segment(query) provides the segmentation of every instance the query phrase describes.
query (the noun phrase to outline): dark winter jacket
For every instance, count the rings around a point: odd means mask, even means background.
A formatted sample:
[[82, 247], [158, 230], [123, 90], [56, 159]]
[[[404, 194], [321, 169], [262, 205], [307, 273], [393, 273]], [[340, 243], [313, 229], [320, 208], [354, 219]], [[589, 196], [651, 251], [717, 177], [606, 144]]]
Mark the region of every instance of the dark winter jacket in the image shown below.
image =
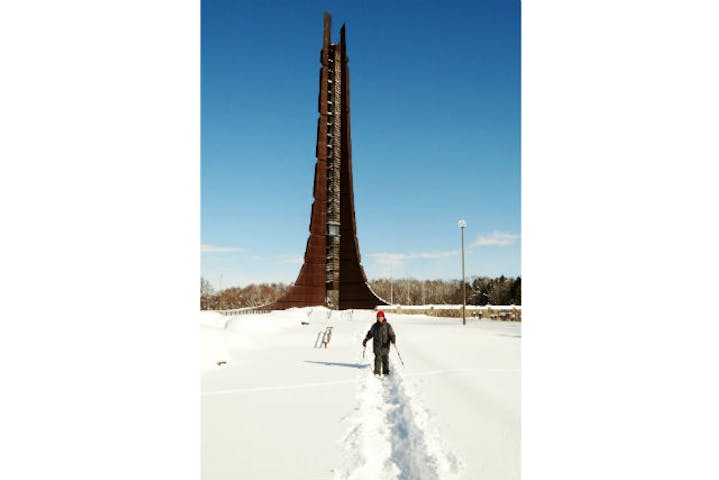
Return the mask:
[[395, 334], [390, 324], [386, 322], [381, 323], [379, 322], [375, 322], [367, 333], [365, 340], [373, 339], [373, 350], [374, 354], [389, 353], [390, 343], [394, 343], [396, 339]]

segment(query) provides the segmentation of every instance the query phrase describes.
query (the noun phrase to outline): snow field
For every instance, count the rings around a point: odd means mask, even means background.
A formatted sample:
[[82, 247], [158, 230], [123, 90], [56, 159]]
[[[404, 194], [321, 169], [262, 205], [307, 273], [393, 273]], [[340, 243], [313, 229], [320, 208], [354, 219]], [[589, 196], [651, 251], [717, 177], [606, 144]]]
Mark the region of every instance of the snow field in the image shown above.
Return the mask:
[[[363, 361], [361, 341], [374, 320], [374, 311], [333, 312], [320, 308], [228, 317], [202, 312], [202, 479], [209, 480], [237, 478], [359, 480], [445, 480], [482, 478], [519, 479], [519, 325], [477, 320], [463, 327], [454, 320], [414, 315], [389, 315], [405, 365], [401, 366], [395, 348], [390, 353], [391, 376], [377, 377], [372, 373], [373, 355], [369, 346]], [[328, 348], [315, 348], [317, 339], [327, 326], [333, 326], [333, 335]], [[217, 360], [228, 362], [218, 367]]]

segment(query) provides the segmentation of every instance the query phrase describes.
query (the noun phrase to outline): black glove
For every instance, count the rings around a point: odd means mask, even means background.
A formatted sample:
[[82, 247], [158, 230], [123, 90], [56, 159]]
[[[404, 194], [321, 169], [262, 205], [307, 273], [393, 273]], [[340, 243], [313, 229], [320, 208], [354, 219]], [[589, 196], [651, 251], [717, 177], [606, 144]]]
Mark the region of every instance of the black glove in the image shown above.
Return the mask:
[[391, 343], [394, 344], [397, 342], [393, 339], [392, 341], [391, 339]]
[[363, 347], [366, 347], [367, 339], [364, 339], [362, 343]]

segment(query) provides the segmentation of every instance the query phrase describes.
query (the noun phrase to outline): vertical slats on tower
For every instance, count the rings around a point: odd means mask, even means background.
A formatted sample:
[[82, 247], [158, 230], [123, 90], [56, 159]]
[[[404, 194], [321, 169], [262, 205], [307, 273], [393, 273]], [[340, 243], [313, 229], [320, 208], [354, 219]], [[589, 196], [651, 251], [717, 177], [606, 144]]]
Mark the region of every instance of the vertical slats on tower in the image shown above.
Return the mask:
[[[328, 120], [327, 137], [328, 195], [327, 224], [328, 231], [327, 244], [327, 274], [328, 290], [339, 291], [340, 269], [340, 228], [341, 224], [340, 215], [340, 187], [341, 165], [341, 130], [342, 120], [340, 108], [341, 104], [341, 75], [339, 75], [340, 53], [333, 45], [330, 50], [328, 69], [328, 82], [327, 86], [328, 96], [327, 102]], [[335, 292], [332, 297], [337, 297], [339, 292]]]

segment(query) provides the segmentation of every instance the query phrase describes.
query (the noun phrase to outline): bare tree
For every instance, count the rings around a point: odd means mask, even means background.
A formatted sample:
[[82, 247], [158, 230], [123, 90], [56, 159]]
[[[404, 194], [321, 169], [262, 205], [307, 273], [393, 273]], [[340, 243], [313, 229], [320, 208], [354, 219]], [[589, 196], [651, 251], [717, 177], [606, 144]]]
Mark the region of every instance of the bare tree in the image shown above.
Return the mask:
[[201, 278], [201, 310], [205, 310], [209, 308], [210, 299], [214, 292], [214, 290], [209, 281], [202, 277]]

